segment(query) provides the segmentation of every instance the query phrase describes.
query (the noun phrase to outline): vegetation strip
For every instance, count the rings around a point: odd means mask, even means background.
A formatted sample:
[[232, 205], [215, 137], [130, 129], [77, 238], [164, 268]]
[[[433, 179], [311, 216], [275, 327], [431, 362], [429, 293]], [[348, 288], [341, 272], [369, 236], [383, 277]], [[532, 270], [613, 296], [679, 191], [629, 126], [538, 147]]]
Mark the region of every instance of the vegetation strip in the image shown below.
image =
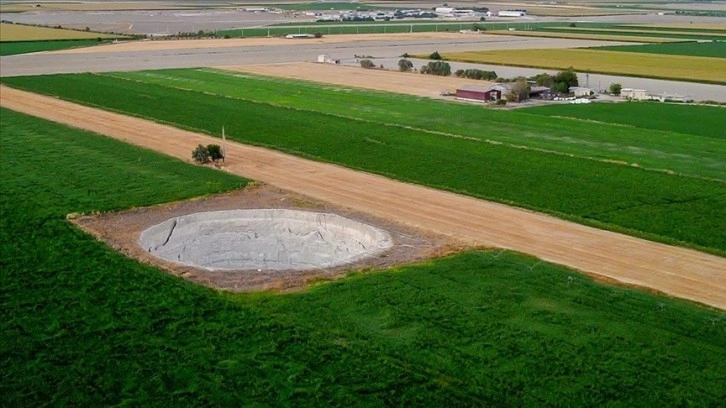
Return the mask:
[[723, 215], [720, 209], [726, 206], [726, 184], [689, 178], [573, 158], [552, 156], [538, 152], [448, 138], [389, 126], [381, 133], [380, 125], [359, 123], [318, 113], [297, 111], [264, 104], [218, 97], [206, 94], [89, 75], [66, 75], [53, 77], [11, 78], [9, 82], [17, 86], [63, 96], [69, 99], [129, 113], [215, 134], [225, 125], [230, 139], [261, 145], [383, 174], [405, 180], [541, 210], [579, 221], [673, 242], [678, 241], [723, 252], [726, 247], [726, 235], [720, 226]]

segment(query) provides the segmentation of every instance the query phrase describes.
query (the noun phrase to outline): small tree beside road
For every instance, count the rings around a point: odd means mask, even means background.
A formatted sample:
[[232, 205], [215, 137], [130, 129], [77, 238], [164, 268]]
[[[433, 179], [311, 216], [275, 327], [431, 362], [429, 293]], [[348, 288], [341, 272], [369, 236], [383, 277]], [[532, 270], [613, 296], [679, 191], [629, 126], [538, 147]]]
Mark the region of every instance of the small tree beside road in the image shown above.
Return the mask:
[[621, 95], [622, 85], [618, 83], [613, 83], [609, 86], [609, 90], [610, 94], [615, 95]]

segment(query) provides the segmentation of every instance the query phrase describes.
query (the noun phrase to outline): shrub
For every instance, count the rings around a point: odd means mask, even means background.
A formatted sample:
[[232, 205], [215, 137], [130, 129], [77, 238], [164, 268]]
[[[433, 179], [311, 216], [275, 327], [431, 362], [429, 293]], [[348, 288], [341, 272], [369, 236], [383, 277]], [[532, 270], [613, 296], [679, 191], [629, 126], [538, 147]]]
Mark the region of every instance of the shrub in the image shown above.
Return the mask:
[[426, 65], [421, 67], [421, 73], [426, 74], [442, 76], [447, 76], [451, 75], [451, 68], [449, 64], [445, 62], [441, 61], [431, 61]]
[[458, 77], [481, 80], [493, 80], [497, 79], [497, 74], [493, 71], [486, 71], [478, 69], [469, 69], [463, 70], [459, 69], [453, 74]]
[[314, 38], [322, 38], [323, 36], [324, 35], [320, 32], [316, 32], [314, 35]]
[[434, 51], [431, 55], [430, 53], [429, 59], [436, 60], [441, 60], [442, 58], [438, 51]]
[[609, 87], [609, 92], [614, 95], [620, 95], [622, 89], [622, 85], [618, 83], [612, 83]]
[[191, 157], [197, 162], [201, 164], [205, 164], [209, 162], [210, 161], [210, 157], [209, 153], [208, 148], [200, 144], [193, 150], [192, 155]]
[[208, 154], [209, 158], [213, 161], [217, 161], [224, 158], [224, 156], [222, 150], [220, 146], [215, 144], [211, 144], [206, 147]]
[[371, 60], [367, 59], [363, 59], [359, 61], [362, 68], [370, 69], [375, 67], [375, 65]]
[[402, 72], [408, 72], [412, 70], [413, 68], [413, 63], [410, 61], [406, 59], [400, 59], [398, 63], [399, 70]]
[[568, 93], [570, 87], [575, 87], [579, 85], [579, 82], [576, 74], [571, 67], [569, 69], [560, 72], [553, 77], [554, 86], [553, 86], [556, 91], [562, 93]]

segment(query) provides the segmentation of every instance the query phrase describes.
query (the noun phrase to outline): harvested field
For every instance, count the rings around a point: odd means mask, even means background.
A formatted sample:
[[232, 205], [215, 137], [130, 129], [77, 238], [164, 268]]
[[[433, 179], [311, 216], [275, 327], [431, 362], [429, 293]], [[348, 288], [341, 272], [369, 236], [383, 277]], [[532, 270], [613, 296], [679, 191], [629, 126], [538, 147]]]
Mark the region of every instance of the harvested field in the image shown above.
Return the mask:
[[481, 37], [481, 34], [469, 34], [425, 32], [423, 33], [379, 34], [350, 34], [330, 36], [319, 38], [304, 38], [290, 39], [277, 37], [273, 38], [247, 38], [184, 40], [162, 40], [119, 43], [88, 49], [81, 49], [60, 51], [56, 53], [69, 54], [78, 54], [112, 52], [127, 52], [194, 49], [269, 46], [288, 46], [296, 44], [334, 44], [365, 41], [389, 41], [437, 39], [452, 40]]
[[542, 49], [533, 49], [529, 50], [509, 50], [442, 53], [444, 57], [454, 61], [543, 68], [548, 69], [566, 69], [570, 66], [574, 71], [636, 76], [648, 78], [658, 78], [720, 84], [726, 84], [726, 72], [723, 68], [723, 59], [719, 58], [697, 57], [674, 55], [648, 54], [610, 51], [602, 51], [591, 49], [564, 49], [554, 53], [550, 50]]
[[338, 85], [436, 98], [445, 90], [453, 91], [458, 87], [465, 85], [488, 86], [492, 82], [451, 77], [443, 77], [413, 73], [403, 73], [394, 71], [362, 68], [329, 64], [322, 64], [301, 62], [296, 63], [257, 65], [248, 65], [220, 67], [225, 70], [270, 76], [328, 83]]
[[137, 10], [141, 9], [146, 10], [177, 9], [183, 9], [189, 7], [179, 2], [145, 2], [142, 4], [135, 2], [101, 2], [97, 1], [67, 2], [53, 2], [12, 3], [0, 5], [0, 12], [19, 12], [44, 10], [79, 11], [110, 11]]
[[[252, 178], [379, 217], [395, 220], [414, 227], [448, 235], [472, 244], [511, 249], [529, 253], [551, 262], [567, 265], [597, 276], [627, 284], [650, 288], [671, 295], [693, 300], [724, 309], [726, 305], [726, 258], [705, 254], [697, 251], [660, 244], [572, 223], [535, 213], [458, 195], [400, 182], [327, 164], [314, 162], [261, 148], [229, 143], [226, 171]], [[162, 152], [186, 160], [193, 146], [218, 142], [214, 138], [139, 119], [86, 107], [52, 98], [2, 87], [2, 106], [107, 135]]]
[[0, 23], [0, 41], [28, 41], [51, 40], [95, 39], [100, 38], [118, 38], [122, 36], [99, 33], [71, 30], [41, 27], [30, 26], [15, 24]]

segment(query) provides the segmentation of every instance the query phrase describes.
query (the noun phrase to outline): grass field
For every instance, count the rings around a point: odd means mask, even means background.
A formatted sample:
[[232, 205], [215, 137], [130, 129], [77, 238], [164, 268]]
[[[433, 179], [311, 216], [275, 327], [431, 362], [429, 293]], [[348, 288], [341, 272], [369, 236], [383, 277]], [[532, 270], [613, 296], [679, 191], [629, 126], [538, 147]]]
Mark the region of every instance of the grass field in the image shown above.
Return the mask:
[[633, 290], [597, 284], [577, 273], [511, 253], [472, 252], [425, 264], [354, 276], [295, 294], [230, 295], [198, 287], [121, 256], [64, 221], [66, 213], [140, 206], [233, 188], [245, 182], [220, 172], [189, 165], [121, 143], [2, 109], [0, 163], [0, 264], [4, 273], [0, 285], [0, 369], [3, 406], [391, 406], [555, 406], [572, 405], [675, 406], [693, 403], [716, 407], [726, 396], [726, 314]]
[[716, 23], [690, 22], [688, 23], [664, 23], [642, 24], [624, 24], [619, 26], [626, 27], [631, 27], [646, 28], [656, 30], [666, 30], [677, 29], [684, 30], [715, 31], [726, 32], [726, 24], [722, 23]]
[[[372, 120], [368, 117], [356, 119], [318, 112], [311, 106], [301, 110], [245, 100], [224, 98], [199, 91], [182, 90], [146, 82], [137, 82], [96, 75], [67, 75], [6, 79], [7, 83], [27, 89], [55, 94], [71, 100], [145, 117], [213, 134], [224, 125], [231, 139], [271, 147], [305, 156], [391, 176], [399, 179], [451, 190], [552, 213], [566, 218], [671, 242], [677, 241], [710, 249], [723, 254], [726, 249], [726, 231], [722, 229], [724, 213], [719, 209], [726, 207], [726, 183], [653, 171], [607, 162], [486, 142], [488, 137], [500, 130], [493, 123], [475, 138], [463, 138], [455, 134], [441, 134]], [[512, 128], [511, 133], [520, 133], [521, 144], [527, 144], [527, 137], [557, 140], [564, 146], [572, 143], [569, 136], [583, 132], [581, 121], [569, 120], [548, 124], [531, 115], [519, 115], [521, 119], [529, 118], [532, 127]], [[677, 134], [651, 134], [620, 126], [599, 124], [592, 127], [602, 134], [611, 132], [635, 143], [636, 138], [651, 138], [653, 145], [663, 143], [664, 150], [654, 150], [643, 156], [671, 155], [668, 144]], [[716, 151], [714, 160], [698, 157], [710, 166], [723, 167], [722, 140], [694, 136], [691, 140], [697, 144], [696, 149], [711, 145]], [[293, 86], [266, 83], [281, 99], [292, 93]], [[349, 103], [351, 97], [337, 88], [330, 88], [339, 90], [337, 104]], [[358, 94], [355, 98], [358, 109], [367, 109], [365, 98]], [[394, 95], [386, 95], [393, 102], [406, 102]], [[481, 115], [470, 119], [486, 126]], [[461, 116], [460, 126], [468, 124]], [[244, 89], [241, 81], [236, 88]]]
[[[726, 108], [705, 106], [655, 103], [646, 103], [590, 104], [586, 106], [563, 105], [540, 106], [522, 110], [521, 113], [563, 117], [569, 117], [592, 121], [633, 126], [643, 129], [657, 129], [685, 134], [696, 133], [710, 138], [726, 140], [726, 134], [722, 128], [726, 123]], [[693, 118], [698, 118], [698, 123], [693, 123]], [[693, 156], [693, 161], [699, 160]]]
[[21, 54], [44, 51], [48, 51], [91, 46], [101, 44], [102, 42], [96, 39], [90, 40], [64, 40], [42, 41], [7, 42], [0, 42], [0, 56]]
[[656, 37], [637, 37], [625, 35], [601, 34], [578, 33], [558, 32], [532, 31], [519, 31], [497, 30], [487, 31], [487, 34], [500, 35], [506, 35], [530, 37], [555, 38], [591, 40], [613, 41], [624, 42], [653, 43], [682, 42], [682, 40], [670, 38]]
[[16, 24], [0, 23], [0, 42], [13, 41], [32, 41], [55, 40], [62, 40], [101, 39], [121, 38], [124, 36], [91, 32], [52, 28], [31, 26]]
[[[704, 120], [682, 122], [682, 116], [660, 117], [652, 130], [678, 129], [680, 134], [657, 132], [644, 133], [636, 129], [626, 129], [604, 125], [592, 126], [584, 133], [580, 121], [543, 122], [539, 119], [516, 112], [483, 110], [478, 106], [454, 104], [417, 97], [330, 86], [301, 81], [267, 78], [209, 69], [173, 70], [103, 74], [170, 87], [178, 87], [236, 98], [294, 108], [303, 107], [308, 110], [381, 123], [387, 123], [450, 134], [480, 141], [492, 140], [513, 145], [522, 145], [579, 157], [636, 163], [645, 168], [662, 169], [698, 177], [726, 180], [725, 146], [719, 141], [711, 139], [719, 132], [723, 122], [721, 111], [706, 107], [688, 107], [688, 111]], [[295, 92], [280, 91], [289, 87]], [[633, 117], [625, 113], [624, 118]]]
[[623, 52], [629, 52], [655, 54], [679, 55], [703, 57], [726, 58], [726, 41], [720, 42], [695, 42], [681, 43], [659, 44], [616, 46], [594, 47], [591, 49], [600, 50], [605, 50]]
[[443, 57], [449, 60], [456, 61], [554, 69], [566, 69], [572, 66], [576, 71], [620, 75], [626, 75], [651, 78], [672, 79], [688, 81], [721, 84], [726, 84], [726, 72], [723, 68], [724, 59], [675, 55], [646, 54], [626, 52], [604, 51], [589, 49], [565, 49], [554, 51], [550, 49], [531, 49], [529, 50], [507, 50], [448, 53], [442, 53]]

